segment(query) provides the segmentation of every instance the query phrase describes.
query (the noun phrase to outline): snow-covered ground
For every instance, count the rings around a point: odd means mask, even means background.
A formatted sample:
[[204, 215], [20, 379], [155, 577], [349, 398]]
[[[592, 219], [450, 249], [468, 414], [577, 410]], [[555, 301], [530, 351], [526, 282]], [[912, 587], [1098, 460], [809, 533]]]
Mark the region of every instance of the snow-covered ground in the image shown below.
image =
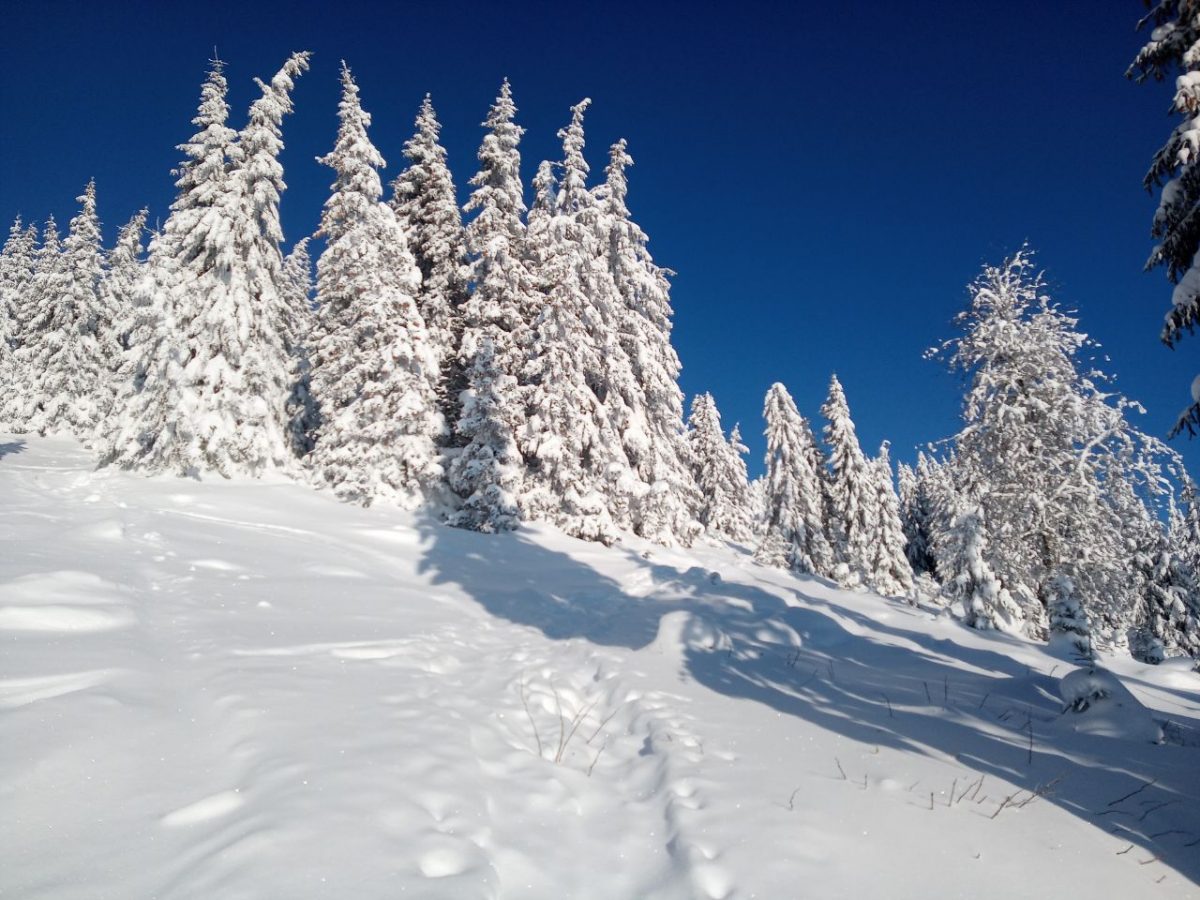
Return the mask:
[[1154, 668], [1117, 658], [1105, 662], [1128, 690], [1089, 704], [1091, 690], [1113, 685], [1105, 672], [1059, 685], [1075, 664], [1039, 645], [966, 630], [947, 616], [758, 567], [733, 547], [672, 552], [632, 540], [611, 549], [577, 542], [540, 527], [495, 537], [449, 529], [417, 514], [351, 507], [305, 487], [279, 482], [187, 481], [94, 470], [89, 454], [69, 441], [3, 437], [0, 449], [0, 896], [18, 898], [482, 898], [1197, 897], [1200, 889], [1200, 677], [1178, 662]]

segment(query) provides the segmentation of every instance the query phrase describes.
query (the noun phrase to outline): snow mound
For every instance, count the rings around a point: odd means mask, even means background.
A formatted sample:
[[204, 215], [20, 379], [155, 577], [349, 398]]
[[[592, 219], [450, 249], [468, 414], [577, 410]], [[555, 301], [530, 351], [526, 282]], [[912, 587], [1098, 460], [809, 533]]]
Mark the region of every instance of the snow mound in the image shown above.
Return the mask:
[[1059, 692], [1066, 706], [1064, 713], [1072, 716], [1069, 727], [1076, 732], [1104, 737], [1162, 743], [1162, 729], [1149, 712], [1117, 678], [1106, 670], [1094, 666], [1076, 670], [1063, 677], [1059, 684]]

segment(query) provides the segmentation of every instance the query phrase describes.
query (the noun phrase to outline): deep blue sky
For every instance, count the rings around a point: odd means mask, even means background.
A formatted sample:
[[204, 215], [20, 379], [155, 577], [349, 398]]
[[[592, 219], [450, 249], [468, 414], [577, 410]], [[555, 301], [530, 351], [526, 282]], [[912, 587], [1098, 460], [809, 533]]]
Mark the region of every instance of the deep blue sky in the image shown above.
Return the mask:
[[[332, 174], [312, 160], [329, 149], [336, 129], [339, 59], [353, 67], [391, 180], [403, 163], [401, 149], [423, 94], [432, 93], [460, 193], [474, 170], [481, 122], [503, 76], [510, 77], [527, 135], [522, 149], [527, 183], [541, 158], [559, 158], [555, 135], [578, 98], [594, 98], [587, 120], [588, 157], [600, 177], [610, 142], [624, 136], [634, 157], [630, 202], [659, 262], [675, 269], [676, 343], [684, 363], [683, 389], [714, 392], [727, 426], [741, 420], [759, 470], [762, 395], [775, 379], [787, 384], [805, 413], [816, 420], [831, 371], [838, 371], [868, 452], [888, 436], [897, 458], [912, 459], [914, 446], [955, 431], [961, 391], [957, 377], [921, 357], [923, 349], [953, 334], [950, 319], [964, 305], [966, 282], [1027, 240], [1038, 250], [1058, 301], [1079, 311], [1083, 328], [1101, 342], [1124, 392], [1147, 405], [1143, 428], [1162, 436], [1187, 398], [1200, 336], [1169, 352], [1156, 339], [1171, 291], [1161, 272], [1143, 273], [1153, 201], [1139, 186], [1149, 158], [1171, 127], [1166, 86], [1133, 86], [1122, 74], [1139, 45], [1137, 0], [802, 3], [362, 3], [87, 3], [8, 1], [1, 31], [0, 219], [57, 216], [64, 227], [82, 186], [95, 175], [107, 239], [142, 204], [161, 218], [173, 196], [171, 176], [214, 45], [227, 62], [236, 127], [255, 92], [252, 76], [269, 77], [291, 50], [314, 50], [313, 69], [297, 84], [295, 113], [286, 123], [284, 222], [289, 242], [314, 230]], [[1176, 440], [1197, 470], [1200, 447]]]

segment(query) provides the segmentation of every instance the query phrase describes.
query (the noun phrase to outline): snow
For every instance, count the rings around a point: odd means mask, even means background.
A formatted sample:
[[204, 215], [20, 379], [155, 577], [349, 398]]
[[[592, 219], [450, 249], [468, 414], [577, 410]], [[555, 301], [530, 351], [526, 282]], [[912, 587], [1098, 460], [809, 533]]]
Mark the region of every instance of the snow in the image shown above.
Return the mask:
[[[735, 545], [668, 550], [628, 537], [612, 547], [575, 541], [544, 525], [491, 536], [446, 527], [417, 512], [351, 505], [281, 478], [184, 481], [94, 468], [91, 456], [72, 440], [0, 438], [0, 895], [27, 898], [339, 897], [516, 898], [1046, 897], [1196, 897], [1200, 866], [1200, 676], [1179, 661], [1153, 666], [1113, 656], [1096, 675], [1074, 673], [1043, 646], [1003, 632], [974, 632], [948, 615], [757, 565]], [[1157, 745], [1130, 727], [1082, 728], [1117, 702], [1163, 731]], [[1080, 713], [1062, 711], [1067, 700], [1101, 686], [1110, 696]]]
[[1059, 693], [1073, 717], [1065, 719], [1068, 727], [1094, 735], [1154, 743], [1162, 741], [1162, 728], [1154, 720], [1151, 714], [1121, 682], [1109, 672], [1097, 667], [1080, 668], [1063, 677], [1059, 685]]

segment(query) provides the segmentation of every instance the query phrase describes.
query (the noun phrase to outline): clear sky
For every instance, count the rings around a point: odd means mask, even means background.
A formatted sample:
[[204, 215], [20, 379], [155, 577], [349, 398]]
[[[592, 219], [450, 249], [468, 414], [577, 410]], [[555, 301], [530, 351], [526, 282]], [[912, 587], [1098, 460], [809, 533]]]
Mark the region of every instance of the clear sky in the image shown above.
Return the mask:
[[[683, 389], [714, 392], [727, 427], [739, 420], [760, 470], [762, 395], [775, 379], [788, 384], [803, 412], [815, 421], [832, 370], [843, 380], [864, 447], [871, 453], [886, 436], [896, 458], [911, 459], [916, 445], [954, 433], [961, 383], [921, 351], [954, 334], [950, 319], [965, 303], [967, 281], [1027, 241], [1038, 250], [1055, 296], [1103, 346], [1122, 390], [1148, 407], [1141, 426], [1163, 436], [1181, 407], [1200, 357], [1200, 335], [1170, 352], [1157, 339], [1171, 290], [1162, 273], [1142, 273], [1154, 200], [1139, 187], [1150, 158], [1170, 129], [1168, 86], [1135, 86], [1122, 75], [1141, 42], [1133, 27], [1143, 8], [1134, 0], [794, 3], [607, 3], [307, 2], [101, 3], [7, 0], [0, 30], [0, 219], [70, 219], [83, 184], [95, 175], [106, 238], [142, 204], [162, 219], [173, 196], [171, 177], [214, 45], [227, 63], [235, 128], [256, 92], [253, 76], [268, 78], [292, 50], [314, 50], [313, 66], [295, 91], [296, 113], [285, 122], [283, 219], [289, 243], [315, 229], [332, 174], [312, 159], [330, 148], [335, 133], [339, 60], [352, 65], [392, 179], [422, 96], [431, 91], [462, 200], [474, 167], [482, 120], [503, 76], [509, 76], [527, 135], [522, 150], [527, 184], [539, 159], [560, 157], [555, 134], [575, 101], [589, 95], [588, 158], [600, 178], [610, 142], [625, 136], [633, 156], [630, 203], [660, 263], [675, 269], [676, 345], [684, 362]], [[1200, 446], [1181, 438], [1174, 443], [1200, 471]]]

